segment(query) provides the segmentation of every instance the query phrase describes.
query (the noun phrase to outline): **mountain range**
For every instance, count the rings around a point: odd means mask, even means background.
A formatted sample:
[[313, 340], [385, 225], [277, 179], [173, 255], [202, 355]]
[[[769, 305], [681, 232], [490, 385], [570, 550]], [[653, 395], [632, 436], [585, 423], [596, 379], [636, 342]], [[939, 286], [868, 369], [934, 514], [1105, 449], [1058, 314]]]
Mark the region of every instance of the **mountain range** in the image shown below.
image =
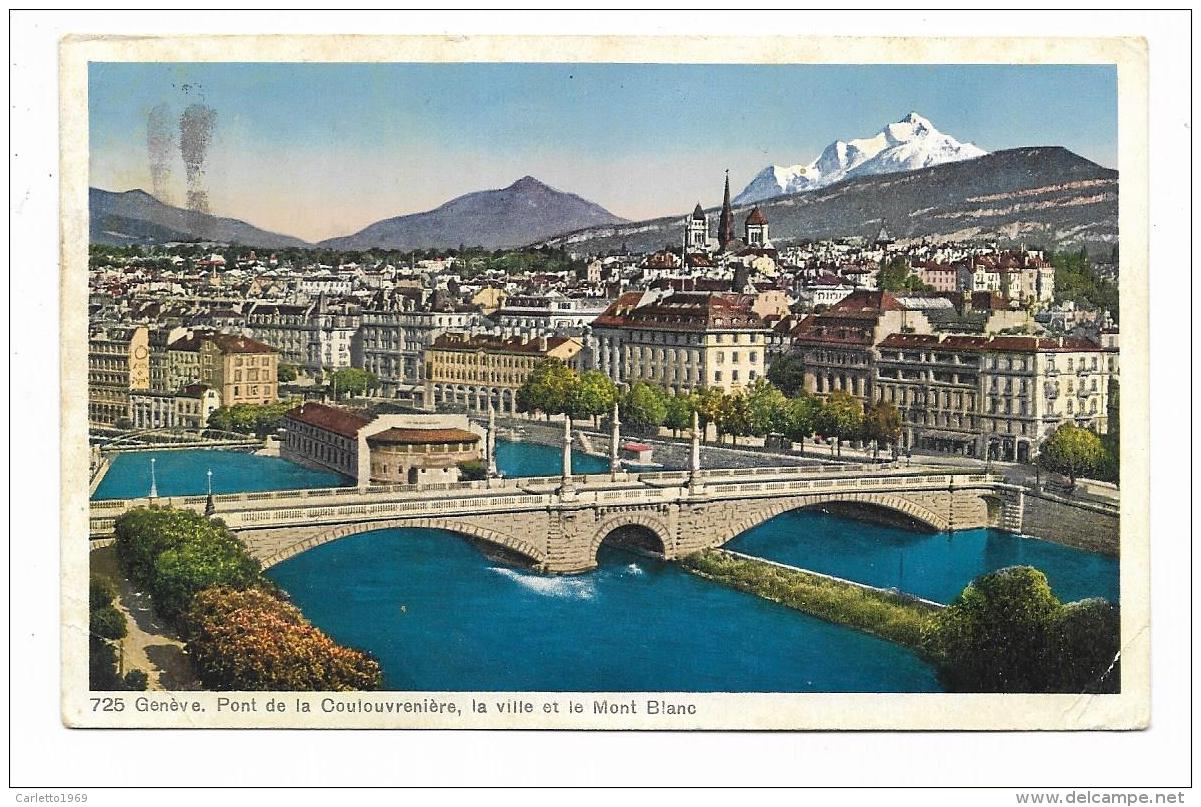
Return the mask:
[[[1108, 251], [1118, 240], [1118, 174], [1061, 147], [1030, 147], [999, 151], [977, 157], [904, 172], [860, 175], [823, 187], [760, 201], [757, 206], [770, 222], [769, 239], [778, 247], [806, 239], [829, 239], [856, 236], [874, 238], [883, 227], [893, 239], [929, 238], [936, 240], [997, 239], [1000, 243], [1038, 245], [1050, 248], [1086, 248]], [[679, 246], [683, 214], [623, 225], [591, 228], [550, 239], [545, 243], [581, 253], [613, 252], [621, 249], [648, 250]], [[743, 204], [735, 208], [738, 236], [752, 205]]]
[[735, 204], [748, 204], [783, 195], [815, 190], [853, 177], [908, 171], [940, 164], [979, 157], [988, 153], [971, 143], [963, 143], [937, 130], [931, 122], [915, 112], [911, 112], [899, 121], [888, 125], [871, 138], [832, 141], [811, 163], [786, 166], [771, 165], [765, 168], [733, 200]]
[[167, 205], [141, 189], [118, 192], [89, 188], [89, 226], [91, 243], [121, 246], [136, 244], [160, 244], [177, 241], [210, 241], [265, 248], [306, 247], [311, 245], [300, 239], [263, 230], [238, 219], [220, 217]]
[[320, 246], [331, 249], [358, 250], [381, 248], [405, 250], [455, 248], [461, 245], [482, 246], [491, 249], [522, 246], [562, 233], [590, 226], [619, 224], [626, 221], [596, 204], [576, 195], [559, 191], [530, 176], [524, 176], [506, 188], [470, 193], [456, 198], [430, 211], [400, 216], [379, 221], [354, 234], [321, 241]]

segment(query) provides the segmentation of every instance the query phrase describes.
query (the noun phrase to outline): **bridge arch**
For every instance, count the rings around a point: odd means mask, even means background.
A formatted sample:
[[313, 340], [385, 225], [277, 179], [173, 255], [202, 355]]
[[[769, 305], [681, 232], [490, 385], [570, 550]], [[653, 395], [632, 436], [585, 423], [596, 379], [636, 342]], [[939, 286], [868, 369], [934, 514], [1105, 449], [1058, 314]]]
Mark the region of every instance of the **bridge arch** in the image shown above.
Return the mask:
[[604, 517], [599, 521], [589, 547], [588, 556], [594, 566], [601, 545], [614, 533], [624, 528], [639, 528], [654, 538], [658, 545], [657, 550], [667, 559], [674, 556], [674, 543], [671, 539], [672, 532], [666, 521], [654, 514], [633, 511], [616, 513]]
[[737, 502], [737, 516], [731, 520], [732, 526], [721, 534], [716, 541], [709, 543], [710, 547], [723, 545], [751, 529], [771, 519], [788, 512], [819, 507], [827, 504], [866, 505], [900, 514], [936, 531], [950, 530], [950, 524], [946, 516], [938, 513], [902, 495], [886, 493], [861, 493], [847, 492], [761, 500], [757, 502]]
[[422, 518], [418, 519], [400, 519], [332, 526], [289, 544], [260, 559], [264, 569], [269, 568], [297, 555], [321, 545], [354, 535], [391, 529], [436, 529], [459, 534], [510, 550], [536, 564], [543, 564], [546, 560], [546, 553], [531, 543], [507, 534], [480, 525], [451, 518]]

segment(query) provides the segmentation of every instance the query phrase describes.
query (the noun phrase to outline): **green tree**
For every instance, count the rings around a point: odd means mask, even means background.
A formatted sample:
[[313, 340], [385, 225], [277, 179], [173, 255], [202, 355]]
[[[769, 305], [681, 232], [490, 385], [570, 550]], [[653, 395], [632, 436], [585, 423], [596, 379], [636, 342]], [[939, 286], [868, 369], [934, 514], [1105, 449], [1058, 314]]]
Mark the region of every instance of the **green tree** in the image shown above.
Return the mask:
[[112, 641], [124, 639], [128, 631], [127, 621], [125, 615], [113, 605], [108, 605], [101, 608], [91, 611], [89, 618], [89, 630], [91, 634], [100, 638]]
[[899, 439], [902, 427], [902, 420], [898, 409], [893, 403], [879, 401], [865, 409], [863, 423], [863, 432], [865, 439], [875, 441], [875, 453], [878, 457], [880, 447], [893, 445]]
[[294, 382], [298, 376], [298, 371], [295, 366], [287, 363], [279, 363], [277, 369], [277, 380], [282, 383]]
[[747, 388], [746, 397], [748, 413], [748, 433], [757, 436], [764, 436], [770, 433], [783, 431], [787, 404], [787, 399], [783, 393], [770, 382], [764, 379], [757, 379]]
[[751, 411], [747, 395], [741, 391], [728, 393], [723, 397], [721, 406], [716, 421], [719, 443], [723, 435], [731, 435], [733, 445], [737, 445], [737, 437], [751, 434]]
[[839, 389], [829, 395], [821, 408], [817, 425], [817, 431], [826, 436], [835, 438], [837, 452], [840, 457], [842, 440], [850, 439], [861, 433], [863, 421], [863, 409], [860, 401], [848, 392]]
[[609, 377], [599, 370], [589, 370], [580, 374], [569, 390], [567, 408], [573, 418], [592, 417], [594, 424], [599, 424], [599, 417], [610, 413], [618, 395], [617, 387]]
[[476, 459], [460, 462], [457, 466], [460, 472], [460, 481], [476, 481], [485, 479], [487, 476], [487, 465], [481, 460]]
[[657, 429], [664, 422], [667, 412], [667, 397], [665, 392], [660, 388], [643, 381], [635, 381], [620, 399], [619, 410], [622, 422], [644, 429]]
[[532, 369], [526, 381], [518, 391], [517, 400], [519, 408], [527, 413], [542, 412], [546, 414], [548, 421], [551, 415], [566, 412], [573, 397], [575, 388], [579, 381], [578, 375], [561, 360], [553, 357], [541, 361]]
[[804, 389], [804, 364], [799, 356], [784, 355], [777, 357], [767, 369], [767, 379], [776, 387], [788, 397], [792, 397]]
[[1047, 687], [1047, 631], [1061, 604], [1053, 595], [1044, 573], [1027, 566], [1002, 569], [977, 578], [936, 618], [928, 644], [939, 664], [940, 677], [952, 692], [1041, 692]]
[[878, 280], [878, 286], [881, 290], [892, 291], [928, 291], [932, 288], [921, 281], [919, 277], [912, 273], [912, 269], [905, 257], [897, 255], [884, 262], [879, 269]]
[[1088, 473], [1100, 467], [1105, 458], [1105, 450], [1100, 438], [1090, 430], [1078, 427], [1070, 423], [1065, 423], [1043, 441], [1040, 447], [1038, 461], [1043, 468], [1069, 477], [1070, 485], [1074, 486], [1077, 477]]
[[700, 390], [696, 395], [695, 406], [703, 433], [711, 423], [716, 423], [724, 401], [725, 394], [721, 388], [713, 387], [707, 387]]
[[788, 401], [784, 412], [783, 429], [784, 437], [793, 442], [799, 442], [803, 453], [805, 439], [813, 435], [820, 417], [822, 405], [821, 399], [806, 393], [802, 393]]
[[1117, 607], [1099, 597], [1062, 605], [1049, 626], [1050, 661], [1049, 670], [1050, 688], [1054, 691], [1090, 693], [1120, 692], [1120, 613]]
[[345, 394], [353, 397], [365, 394], [370, 389], [375, 388], [378, 384], [378, 379], [373, 373], [361, 368], [348, 367], [339, 369], [331, 374], [330, 383], [331, 387], [337, 396]]
[[691, 395], [672, 395], [665, 398], [666, 409], [664, 425], [671, 429], [674, 436], [678, 437], [682, 430], [690, 429], [696, 399]]
[[939, 670], [940, 678], [951, 692], [1117, 692], [1120, 687], [1119, 653], [1120, 621], [1118, 608], [1099, 598], [1064, 604], [1054, 596], [1044, 574], [1028, 565], [1003, 569], [978, 577], [933, 621], [924, 645]]
[[118, 590], [115, 584], [108, 578], [93, 574], [89, 581], [89, 608], [93, 611], [109, 606], [117, 599]]

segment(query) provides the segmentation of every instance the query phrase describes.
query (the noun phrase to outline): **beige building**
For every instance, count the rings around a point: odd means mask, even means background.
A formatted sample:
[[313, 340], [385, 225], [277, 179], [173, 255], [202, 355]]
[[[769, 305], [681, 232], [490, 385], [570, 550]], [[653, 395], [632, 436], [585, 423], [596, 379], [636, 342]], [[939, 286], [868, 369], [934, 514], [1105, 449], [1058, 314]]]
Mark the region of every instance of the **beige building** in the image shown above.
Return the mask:
[[207, 426], [208, 417], [220, 407], [220, 398], [215, 389], [194, 383], [174, 392], [170, 392], [152, 389], [130, 393], [130, 417], [134, 429], [180, 428], [201, 429]]
[[361, 488], [370, 484], [456, 482], [460, 478], [459, 463], [482, 459], [486, 433], [463, 415], [428, 415], [394, 414], [372, 417], [366, 413], [318, 403], [306, 403], [289, 411], [283, 419], [285, 434], [280, 453], [284, 458], [333, 471], [354, 480]]
[[202, 338], [199, 353], [200, 367], [199, 382], [217, 390], [224, 405], [272, 403], [277, 400], [277, 369], [279, 354], [274, 348], [251, 338], [229, 334], [211, 334]]
[[1066, 421], [1102, 434], [1108, 431], [1108, 383], [1110, 375], [1105, 350], [1088, 340], [1011, 336], [993, 337], [892, 334], [878, 344], [872, 400], [895, 404], [903, 418], [903, 444], [918, 448], [1028, 463], [1042, 439]]
[[556, 358], [574, 365], [583, 345], [579, 339], [568, 337], [516, 337], [504, 339], [491, 336], [471, 336], [465, 333], [451, 332], [438, 337], [425, 352], [425, 404], [427, 408], [458, 405], [479, 411], [486, 411], [490, 402], [499, 412], [516, 412], [517, 394], [536, 365], [545, 359]]
[[872, 398], [874, 346], [891, 333], [930, 333], [932, 329], [929, 321], [923, 312], [906, 308], [891, 292], [857, 290], [822, 313], [807, 317], [796, 326], [791, 334], [793, 351], [802, 358], [804, 369], [804, 390], [823, 396], [835, 391], [846, 391], [864, 400]]
[[622, 295], [592, 323], [585, 365], [602, 371], [618, 384], [645, 381], [678, 393], [709, 387], [730, 391], [744, 387], [765, 375], [765, 354], [769, 329], [761, 317], [752, 310], [753, 299], [745, 295], [687, 292], [670, 294], [633, 292]]
[[147, 328], [143, 326], [106, 328], [92, 334], [89, 339], [88, 366], [88, 416], [91, 423], [106, 425], [116, 425], [130, 418], [130, 392], [150, 389], [150, 354]]

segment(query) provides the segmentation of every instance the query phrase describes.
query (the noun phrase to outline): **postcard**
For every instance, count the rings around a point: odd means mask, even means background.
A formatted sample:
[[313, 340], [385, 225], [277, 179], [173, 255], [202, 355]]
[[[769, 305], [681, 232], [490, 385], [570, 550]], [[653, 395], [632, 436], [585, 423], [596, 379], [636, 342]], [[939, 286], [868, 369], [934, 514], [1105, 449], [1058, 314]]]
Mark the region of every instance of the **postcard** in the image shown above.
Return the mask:
[[1146, 46], [1141, 40], [602, 37], [68, 37], [62, 44], [62, 717], [69, 727], [753, 730], [1140, 729], [1149, 721]]

